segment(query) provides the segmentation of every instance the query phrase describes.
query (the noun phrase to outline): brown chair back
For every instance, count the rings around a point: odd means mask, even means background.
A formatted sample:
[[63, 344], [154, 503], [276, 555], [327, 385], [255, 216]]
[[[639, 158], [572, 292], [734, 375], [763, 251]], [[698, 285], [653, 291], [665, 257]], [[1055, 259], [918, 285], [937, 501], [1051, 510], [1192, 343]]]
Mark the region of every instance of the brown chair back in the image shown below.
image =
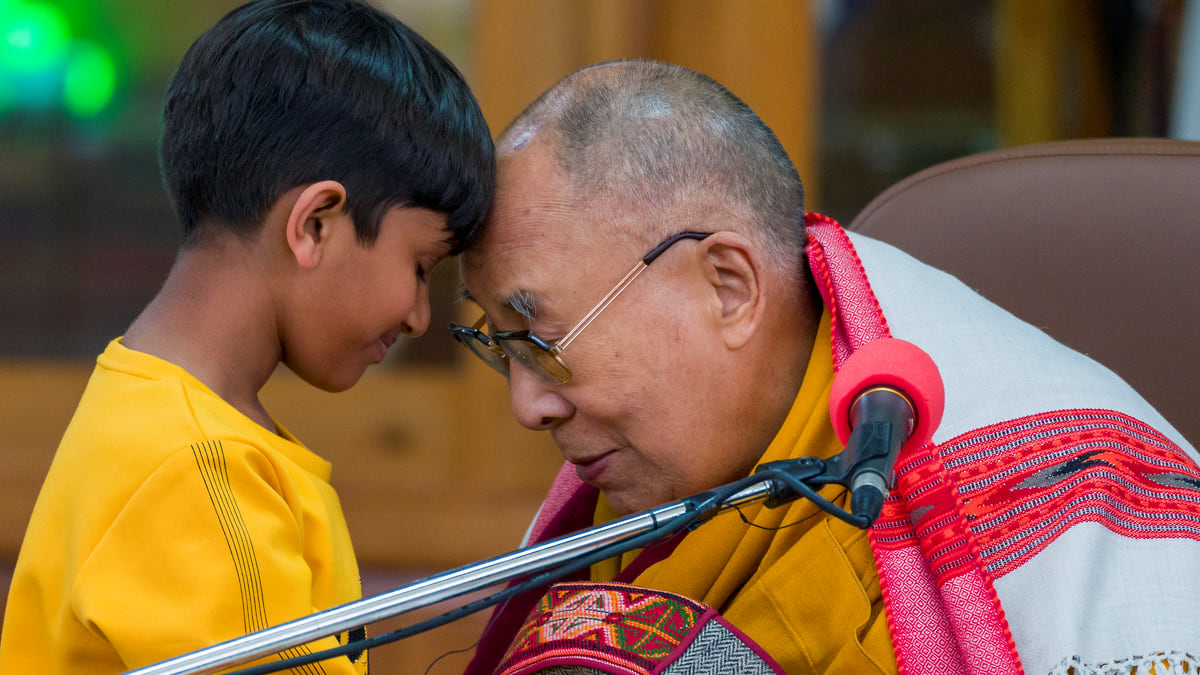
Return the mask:
[[1114, 370], [1156, 407], [1190, 442], [1200, 442], [1200, 252], [1200, 142], [1142, 138], [1122, 138], [1043, 143], [982, 153], [940, 164], [906, 178], [875, 198], [847, 228], [892, 244], [935, 267], [950, 273], [1000, 306]]

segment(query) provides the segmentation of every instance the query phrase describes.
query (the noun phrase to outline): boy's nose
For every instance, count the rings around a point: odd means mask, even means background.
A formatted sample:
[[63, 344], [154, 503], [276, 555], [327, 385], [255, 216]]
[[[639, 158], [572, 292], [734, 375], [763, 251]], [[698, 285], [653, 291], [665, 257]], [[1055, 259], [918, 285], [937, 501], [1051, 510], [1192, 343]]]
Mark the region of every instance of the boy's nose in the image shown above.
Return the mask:
[[427, 292], [418, 292], [418, 296], [412, 308], [401, 324], [401, 330], [407, 337], [419, 337], [427, 330], [431, 317], [431, 309], [429, 297]]

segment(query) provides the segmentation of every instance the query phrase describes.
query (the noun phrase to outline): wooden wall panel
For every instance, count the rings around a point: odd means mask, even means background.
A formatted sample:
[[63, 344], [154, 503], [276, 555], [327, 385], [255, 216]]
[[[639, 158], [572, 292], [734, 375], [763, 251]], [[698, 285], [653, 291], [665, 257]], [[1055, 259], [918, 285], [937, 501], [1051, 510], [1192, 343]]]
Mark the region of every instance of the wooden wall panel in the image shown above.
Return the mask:
[[811, 204], [816, 203], [817, 59], [815, 8], [810, 0], [734, 3], [724, 0], [578, 1], [516, 0], [509, 2], [479, 2], [476, 19], [476, 60], [472, 83], [495, 134], [541, 93], [573, 70], [600, 61], [621, 58], [650, 58], [678, 63], [714, 77], [754, 108], [773, 129], [791, 156], [809, 190]]
[[15, 559], [39, 490], [48, 470], [55, 450], [90, 374], [90, 367], [66, 363], [42, 362], [0, 363], [0, 452], [0, 487], [4, 508], [0, 510], [0, 558]]
[[1003, 147], [1073, 138], [1108, 136], [1113, 133], [1112, 105], [1115, 94], [1107, 81], [1109, 70], [1118, 66], [1106, 62], [1097, 9], [1092, 3], [1079, 3], [1068, 0], [999, 0], [995, 3], [997, 43], [995, 70], [996, 123]]

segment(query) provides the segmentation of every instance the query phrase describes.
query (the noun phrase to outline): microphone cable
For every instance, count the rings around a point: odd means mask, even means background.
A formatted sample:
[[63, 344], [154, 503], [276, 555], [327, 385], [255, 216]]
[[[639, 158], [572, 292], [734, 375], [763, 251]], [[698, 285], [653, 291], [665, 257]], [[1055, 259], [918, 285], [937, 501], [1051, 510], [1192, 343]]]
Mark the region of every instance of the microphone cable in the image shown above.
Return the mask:
[[768, 469], [754, 474], [758, 476], [765, 476], [782, 482], [795, 493], [814, 503], [823, 511], [849, 524], [865, 530], [873, 521], [865, 517], [848, 512], [823, 497], [810, 486], [785, 471]]

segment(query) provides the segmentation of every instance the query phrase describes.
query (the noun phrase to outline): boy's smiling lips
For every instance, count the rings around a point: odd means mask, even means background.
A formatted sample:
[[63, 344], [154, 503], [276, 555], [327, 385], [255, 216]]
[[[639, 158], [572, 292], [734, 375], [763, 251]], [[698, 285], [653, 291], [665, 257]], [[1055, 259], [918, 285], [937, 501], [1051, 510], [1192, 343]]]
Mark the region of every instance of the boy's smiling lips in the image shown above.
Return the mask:
[[391, 346], [395, 343], [398, 338], [398, 333], [389, 333], [377, 339], [378, 350], [377, 357], [375, 362], [378, 363], [382, 362], [386, 356]]

